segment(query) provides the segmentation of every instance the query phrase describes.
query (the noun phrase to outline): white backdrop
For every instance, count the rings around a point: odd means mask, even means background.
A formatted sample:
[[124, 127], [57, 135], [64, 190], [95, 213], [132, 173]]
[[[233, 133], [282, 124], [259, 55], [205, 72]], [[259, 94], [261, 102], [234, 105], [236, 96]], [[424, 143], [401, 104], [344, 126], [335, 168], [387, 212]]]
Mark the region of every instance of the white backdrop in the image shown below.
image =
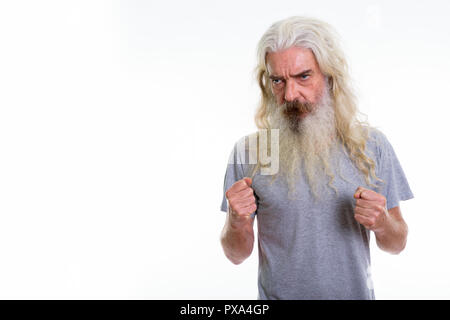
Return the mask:
[[359, 98], [360, 108], [388, 137], [395, 149], [416, 198], [400, 204], [410, 229], [408, 247], [397, 257], [380, 251], [372, 240], [372, 270], [377, 299], [450, 299], [449, 216], [447, 183], [450, 179], [448, 141], [450, 50], [450, 2], [446, 1], [180, 1], [1, 1], [0, 9], [0, 299], [255, 299], [257, 287], [257, 246], [250, 258], [237, 267], [225, 258], [218, 239], [226, 216], [219, 209], [227, 160], [234, 141], [255, 130], [253, 116], [258, 98], [258, 89], [253, 77], [257, 40], [274, 21], [294, 15], [310, 15], [331, 23], [341, 35]]

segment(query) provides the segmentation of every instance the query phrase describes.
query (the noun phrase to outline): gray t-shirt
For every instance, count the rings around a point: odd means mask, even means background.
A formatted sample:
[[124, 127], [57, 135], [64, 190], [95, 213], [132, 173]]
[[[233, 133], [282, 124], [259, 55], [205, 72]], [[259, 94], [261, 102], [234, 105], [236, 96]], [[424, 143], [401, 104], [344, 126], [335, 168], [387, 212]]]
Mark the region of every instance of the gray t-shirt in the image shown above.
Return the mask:
[[[273, 176], [256, 173], [253, 178], [252, 186], [257, 200], [256, 216], [257, 220], [259, 265], [258, 280], [258, 299], [375, 299], [370, 270], [370, 252], [369, 247], [370, 231], [356, 221], [354, 217], [355, 200], [353, 196], [358, 186], [362, 186], [380, 193], [387, 198], [387, 210], [397, 206], [399, 202], [414, 198], [394, 150], [384, 134], [374, 128], [367, 143], [366, 153], [376, 162], [376, 176], [384, 180], [386, 184], [377, 183], [378, 188], [370, 188], [346, 153], [342, 151], [335, 157], [341, 174], [336, 174], [333, 184], [338, 190], [338, 195], [333, 191], [322, 195], [319, 202], [315, 202], [304, 175], [300, 175], [297, 182], [297, 190], [305, 190], [297, 193], [295, 200], [288, 200], [288, 187], [286, 181], [279, 177], [270, 185]], [[247, 154], [238, 151], [237, 145], [247, 138], [243, 137], [234, 146], [225, 175], [221, 211], [227, 212], [227, 200], [224, 194], [235, 182], [251, 174], [252, 165], [246, 164]]]

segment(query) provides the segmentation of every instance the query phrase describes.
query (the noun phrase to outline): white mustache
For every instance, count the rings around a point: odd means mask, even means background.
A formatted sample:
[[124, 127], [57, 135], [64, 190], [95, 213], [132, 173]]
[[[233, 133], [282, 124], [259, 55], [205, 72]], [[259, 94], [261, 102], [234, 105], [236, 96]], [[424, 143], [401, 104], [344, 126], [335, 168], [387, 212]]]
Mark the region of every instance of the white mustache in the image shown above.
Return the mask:
[[296, 100], [291, 102], [287, 102], [282, 105], [283, 111], [286, 114], [300, 113], [304, 113], [311, 112], [314, 108], [314, 104], [309, 102], [307, 102], [303, 103]]

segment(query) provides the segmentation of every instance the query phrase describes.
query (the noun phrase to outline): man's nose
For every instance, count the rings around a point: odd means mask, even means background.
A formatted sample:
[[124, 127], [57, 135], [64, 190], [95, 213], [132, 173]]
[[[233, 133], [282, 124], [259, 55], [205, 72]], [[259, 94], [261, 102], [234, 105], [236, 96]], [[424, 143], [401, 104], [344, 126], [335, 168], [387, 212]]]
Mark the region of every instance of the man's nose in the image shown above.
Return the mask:
[[291, 102], [299, 98], [299, 94], [297, 86], [293, 80], [290, 79], [286, 81], [285, 95], [284, 96], [285, 101], [290, 102]]

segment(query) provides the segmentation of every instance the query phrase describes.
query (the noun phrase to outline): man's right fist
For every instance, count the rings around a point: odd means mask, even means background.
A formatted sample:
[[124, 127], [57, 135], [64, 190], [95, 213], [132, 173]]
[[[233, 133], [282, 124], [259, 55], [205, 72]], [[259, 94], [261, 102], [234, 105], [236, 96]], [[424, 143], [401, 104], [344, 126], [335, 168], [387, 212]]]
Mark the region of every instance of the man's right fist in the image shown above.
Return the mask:
[[246, 177], [234, 183], [226, 192], [226, 197], [228, 200], [228, 204], [231, 210], [231, 214], [240, 217], [249, 217], [257, 209], [255, 196], [252, 187], [251, 189], [252, 179], [250, 178]]

